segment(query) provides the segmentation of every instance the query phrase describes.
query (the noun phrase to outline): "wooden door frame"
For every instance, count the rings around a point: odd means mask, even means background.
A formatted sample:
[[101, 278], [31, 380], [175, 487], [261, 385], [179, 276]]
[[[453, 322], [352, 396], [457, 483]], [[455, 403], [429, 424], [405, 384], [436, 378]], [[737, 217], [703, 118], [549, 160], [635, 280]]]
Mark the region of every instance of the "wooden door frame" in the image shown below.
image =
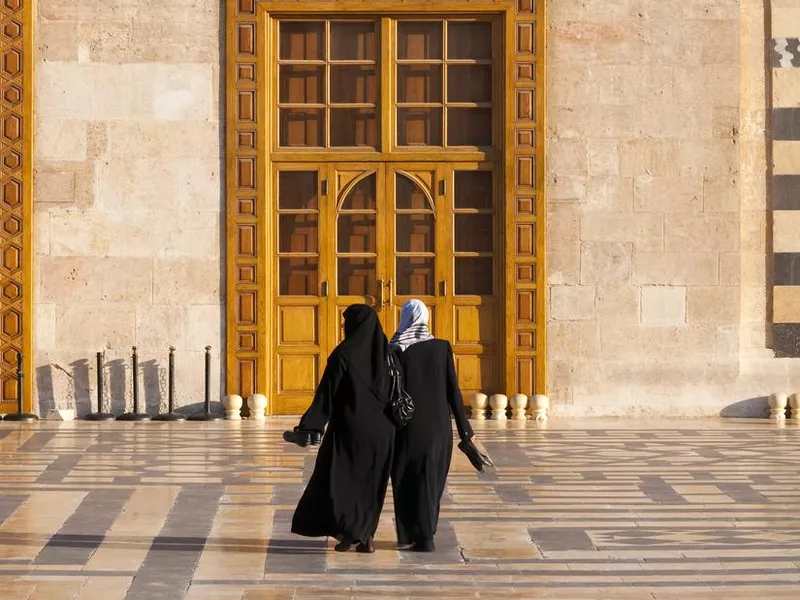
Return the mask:
[[[226, 392], [247, 395], [267, 392], [270, 363], [268, 336], [270, 288], [277, 283], [268, 267], [271, 250], [268, 195], [272, 159], [271, 94], [270, 21], [275, 15], [308, 14], [405, 14], [456, 15], [460, 13], [499, 14], [504, 28], [502, 62], [505, 85], [497, 106], [503, 106], [502, 155], [504, 172], [505, 226], [500, 250], [505, 257], [504, 286], [505, 323], [504, 382], [506, 393], [546, 393], [544, 133], [545, 9], [544, 0], [477, 0], [461, 3], [443, 3], [420, 0], [400, 3], [392, 0], [338, 0], [298, 2], [287, 0], [227, 0], [226, 105], [226, 268]], [[323, 160], [320, 154], [282, 153], [281, 160]], [[363, 156], [336, 153], [338, 160], [365, 160]], [[390, 159], [414, 161], [417, 157], [394, 156]], [[484, 159], [464, 154], [463, 160]], [[373, 153], [370, 160], [383, 158]]]
[[14, 3], [7, 2], [5, 7], [7, 26], [5, 34], [0, 36], [0, 51], [3, 82], [1, 92], [3, 101], [0, 105], [0, 132], [3, 151], [0, 170], [0, 223], [2, 230], [0, 241], [0, 292], [2, 296], [2, 311], [0, 315], [0, 359], [2, 366], [0, 373], [0, 403], [4, 412], [17, 412], [17, 391], [16, 379], [18, 351], [23, 353], [23, 410], [29, 412], [33, 409], [34, 351], [33, 263], [34, 255], [33, 168], [34, 18], [34, 0], [20, 0]]

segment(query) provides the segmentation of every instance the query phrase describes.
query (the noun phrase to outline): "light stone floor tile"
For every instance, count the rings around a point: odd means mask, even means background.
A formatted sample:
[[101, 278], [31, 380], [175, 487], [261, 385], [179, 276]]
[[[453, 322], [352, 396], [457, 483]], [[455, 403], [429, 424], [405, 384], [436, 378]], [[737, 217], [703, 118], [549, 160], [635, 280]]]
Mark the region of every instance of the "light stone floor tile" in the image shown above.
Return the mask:
[[124, 600], [133, 578], [129, 577], [94, 576], [87, 578], [85, 583], [78, 594], [76, 600]]
[[189, 589], [186, 595], [186, 600], [242, 600], [245, 593], [245, 588], [241, 586], [211, 585], [192, 585]]
[[266, 554], [273, 525], [274, 509], [266, 509], [256, 506], [219, 505], [211, 531], [194, 574], [194, 580], [207, 580], [242, 579], [246, 580], [261, 579], [265, 571]]
[[464, 556], [468, 559], [525, 559], [540, 558], [541, 554], [533, 543], [526, 527], [521, 524], [496, 523], [489, 527], [484, 523], [478, 522], [455, 522], [453, 526]]

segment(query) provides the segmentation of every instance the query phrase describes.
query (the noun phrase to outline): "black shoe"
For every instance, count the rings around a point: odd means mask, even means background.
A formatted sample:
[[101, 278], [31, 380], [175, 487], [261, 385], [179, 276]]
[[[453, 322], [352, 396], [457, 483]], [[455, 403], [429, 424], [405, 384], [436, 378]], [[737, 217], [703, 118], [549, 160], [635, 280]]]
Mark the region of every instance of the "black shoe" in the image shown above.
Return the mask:
[[319, 432], [312, 432], [310, 435], [310, 441], [311, 445], [319, 445], [321, 442], [322, 438], [322, 434]]
[[294, 430], [296, 431], [285, 431], [283, 434], [283, 438], [286, 442], [293, 443], [301, 447], [307, 447], [311, 442], [311, 434], [307, 432], [303, 432]]
[[363, 553], [374, 553], [375, 551], [373, 541], [373, 537], [371, 536], [364, 542], [359, 542], [356, 548], [356, 552]]
[[416, 552], [431, 552], [435, 551], [435, 547], [434, 543], [432, 539], [426, 539], [422, 540], [419, 540], [412, 545], [408, 550]]
[[343, 540], [334, 546], [334, 550], [338, 552], [344, 552], [349, 551], [356, 542], [352, 540]]

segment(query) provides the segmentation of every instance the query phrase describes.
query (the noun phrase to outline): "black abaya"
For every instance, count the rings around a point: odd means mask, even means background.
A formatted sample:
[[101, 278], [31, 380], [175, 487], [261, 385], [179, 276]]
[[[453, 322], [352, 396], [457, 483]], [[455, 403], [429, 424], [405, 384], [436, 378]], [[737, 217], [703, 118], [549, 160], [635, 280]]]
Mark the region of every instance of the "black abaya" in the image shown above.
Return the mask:
[[300, 421], [300, 430], [323, 432], [328, 425], [319, 450], [314, 471], [294, 514], [291, 532], [305, 536], [327, 536], [364, 542], [374, 535], [384, 500], [391, 469], [395, 429], [387, 416], [388, 388], [388, 370], [386, 364], [387, 342], [374, 311], [365, 305], [354, 305], [345, 310], [345, 339], [331, 355], [311, 406]]
[[399, 544], [408, 544], [433, 539], [438, 524], [439, 510], [451, 461], [453, 442], [452, 438], [451, 411], [454, 416], [460, 437], [472, 438], [473, 433], [466, 416], [456, 376], [452, 349], [448, 341], [434, 339], [410, 345], [400, 356], [406, 389], [415, 403], [415, 414], [407, 426], [396, 433], [392, 478], [397, 534]]

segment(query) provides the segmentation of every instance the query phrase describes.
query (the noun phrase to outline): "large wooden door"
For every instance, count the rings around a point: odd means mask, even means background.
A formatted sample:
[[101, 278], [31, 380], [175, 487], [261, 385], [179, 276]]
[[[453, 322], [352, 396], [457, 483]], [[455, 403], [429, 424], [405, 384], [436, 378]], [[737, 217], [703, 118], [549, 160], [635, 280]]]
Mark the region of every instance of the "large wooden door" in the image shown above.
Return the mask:
[[365, 303], [375, 308], [388, 337], [397, 329], [402, 303], [414, 297], [425, 302], [430, 309], [432, 333], [453, 343], [462, 391], [495, 391], [500, 370], [499, 359], [502, 320], [498, 312], [499, 268], [497, 203], [499, 183], [493, 165], [477, 163], [376, 163], [332, 163], [319, 166], [280, 164], [275, 167], [277, 210], [277, 249], [275, 266], [279, 283], [274, 302], [275, 359], [273, 377], [274, 411], [279, 414], [297, 414], [308, 405], [329, 353], [343, 338], [343, 311], [353, 303]]

